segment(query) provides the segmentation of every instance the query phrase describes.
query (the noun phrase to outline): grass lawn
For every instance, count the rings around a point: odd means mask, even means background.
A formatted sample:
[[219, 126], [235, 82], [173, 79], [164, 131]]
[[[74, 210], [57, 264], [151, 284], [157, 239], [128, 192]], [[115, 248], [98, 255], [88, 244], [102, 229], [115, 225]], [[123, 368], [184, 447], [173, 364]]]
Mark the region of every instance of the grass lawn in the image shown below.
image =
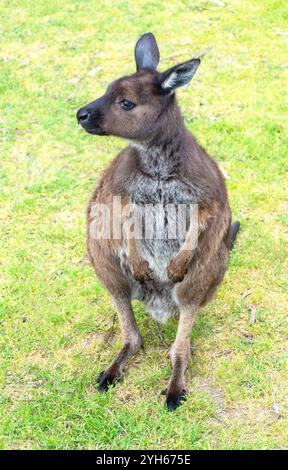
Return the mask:
[[[0, 348], [1, 360], [0, 383], [0, 448], [11, 449], [247, 449], [288, 448], [288, 278], [287, 245], [288, 239], [287, 154], [288, 8], [286, 0], [194, 0], [148, 1], [1, 0], [1, 58], [0, 89], [1, 93], [0, 240]], [[90, 136], [76, 126], [75, 110], [101, 95], [112, 79], [134, 72], [133, 48], [138, 36], [151, 30], [157, 38], [162, 56], [160, 71], [208, 47], [213, 47], [204, 59], [191, 85], [177, 92], [188, 127], [224, 169], [234, 218], [241, 220], [242, 228], [224, 281], [214, 301], [202, 311], [192, 335], [193, 359], [189, 369], [190, 392], [187, 402], [174, 413], [167, 413], [161, 392], [170, 376], [170, 362], [166, 356], [168, 349], [158, 336], [156, 326], [139, 303], [134, 305], [146, 349], [134, 358], [122, 384], [102, 396], [96, 391], [96, 377], [115, 355], [121, 343], [118, 321], [113, 323], [114, 310], [109, 296], [97, 280], [92, 269], [85, 259], [85, 207], [99, 173], [125, 144], [121, 139]], [[164, 340], [171, 346], [178, 322], [171, 321], [163, 329]], [[251, 313], [256, 311], [256, 321], [251, 323]]]

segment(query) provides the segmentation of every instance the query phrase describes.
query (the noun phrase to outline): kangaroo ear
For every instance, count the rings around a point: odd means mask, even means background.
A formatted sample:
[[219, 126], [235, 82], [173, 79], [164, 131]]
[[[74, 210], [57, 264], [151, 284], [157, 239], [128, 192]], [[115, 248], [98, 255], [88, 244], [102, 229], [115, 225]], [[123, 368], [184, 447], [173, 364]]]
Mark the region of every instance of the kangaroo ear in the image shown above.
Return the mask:
[[136, 62], [137, 70], [144, 69], [156, 70], [160, 57], [158, 47], [154, 35], [151, 33], [146, 33], [140, 38], [136, 44], [134, 53]]
[[163, 89], [171, 92], [180, 87], [190, 82], [194, 75], [200, 63], [200, 58], [195, 58], [188, 61], [177, 65], [171, 68], [164, 72], [160, 76], [160, 82]]

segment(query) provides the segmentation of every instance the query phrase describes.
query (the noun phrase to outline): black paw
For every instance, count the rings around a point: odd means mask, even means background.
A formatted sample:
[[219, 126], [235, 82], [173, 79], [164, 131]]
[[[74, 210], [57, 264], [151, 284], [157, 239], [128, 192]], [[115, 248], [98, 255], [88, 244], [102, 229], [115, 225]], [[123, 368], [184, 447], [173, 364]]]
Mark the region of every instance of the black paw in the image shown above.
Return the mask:
[[106, 373], [106, 371], [102, 371], [98, 377], [97, 381], [98, 385], [98, 388], [101, 393], [104, 392], [106, 392], [110, 386], [114, 386], [116, 383], [120, 381], [121, 377], [118, 376], [111, 373]]
[[166, 404], [169, 411], [173, 411], [177, 409], [183, 401], [186, 401], [186, 390], [182, 389], [184, 390], [178, 391], [164, 391], [165, 393], [161, 392], [166, 395]]

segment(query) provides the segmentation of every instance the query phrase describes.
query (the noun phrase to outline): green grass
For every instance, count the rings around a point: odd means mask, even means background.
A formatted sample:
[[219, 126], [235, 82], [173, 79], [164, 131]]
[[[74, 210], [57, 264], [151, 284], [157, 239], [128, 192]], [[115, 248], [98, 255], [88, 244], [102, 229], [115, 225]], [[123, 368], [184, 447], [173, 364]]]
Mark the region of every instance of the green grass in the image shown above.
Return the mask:
[[[287, 123], [287, 31], [288, 9], [286, 0], [235, 0], [220, 2], [196, 0], [146, 1], [58, 1], [2, 0], [1, 5], [1, 63], [0, 86], [1, 95], [0, 238], [0, 346], [1, 352], [0, 447], [8, 449], [84, 449], [247, 449], [288, 448], [288, 395], [287, 390], [288, 316], [287, 244], [288, 240], [287, 155], [288, 128]], [[119, 324], [112, 327], [113, 309], [110, 299], [85, 260], [85, 207], [99, 173], [126, 143], [114, 138], [96, 138], [79, 131], [74, 110], [101, 95], [112, 79], [134, 72], [133, 47], [137, 37], [150, 30], [157, 36], [163, 59], [160, 70], [212, 46], [190, 87], [178, 91], [178, 97], [189, 128], [226, 171], [230, 200], [234, 215], [243, 225], [225, 280], [213, 302], [202, 311], [192, 335], [193, 361], [189, 370], [190, 393], [187, 402], [173, 414], [166, 412], [161, 391], [169, 378], [170, 364], [154, 323], [139, 304], [135, 305], [136, 316], [145, 340], [146, 350], [135, 357], [123, 383], [105, 395], [98, 395], [95, 385], [97, 375], [113, 357], [120, 346]], [[178, 324], [172, 321], [164, 327], [163, 334], [167, 343], [172, 344]], [[256, 306], [258, 320], [250, 326], [250, 305]]]

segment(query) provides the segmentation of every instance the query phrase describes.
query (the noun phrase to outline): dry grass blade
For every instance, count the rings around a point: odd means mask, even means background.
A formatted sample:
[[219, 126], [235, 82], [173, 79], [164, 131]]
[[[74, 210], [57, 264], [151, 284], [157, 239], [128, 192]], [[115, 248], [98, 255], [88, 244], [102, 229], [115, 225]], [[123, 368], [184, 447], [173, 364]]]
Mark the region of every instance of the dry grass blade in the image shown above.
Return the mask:
[[257, 311], [255, 306], [251, 304], [247, 307], [249, 307], [250, 313], [249, 324], [251, 325], [255, 323], [257, 316]]

